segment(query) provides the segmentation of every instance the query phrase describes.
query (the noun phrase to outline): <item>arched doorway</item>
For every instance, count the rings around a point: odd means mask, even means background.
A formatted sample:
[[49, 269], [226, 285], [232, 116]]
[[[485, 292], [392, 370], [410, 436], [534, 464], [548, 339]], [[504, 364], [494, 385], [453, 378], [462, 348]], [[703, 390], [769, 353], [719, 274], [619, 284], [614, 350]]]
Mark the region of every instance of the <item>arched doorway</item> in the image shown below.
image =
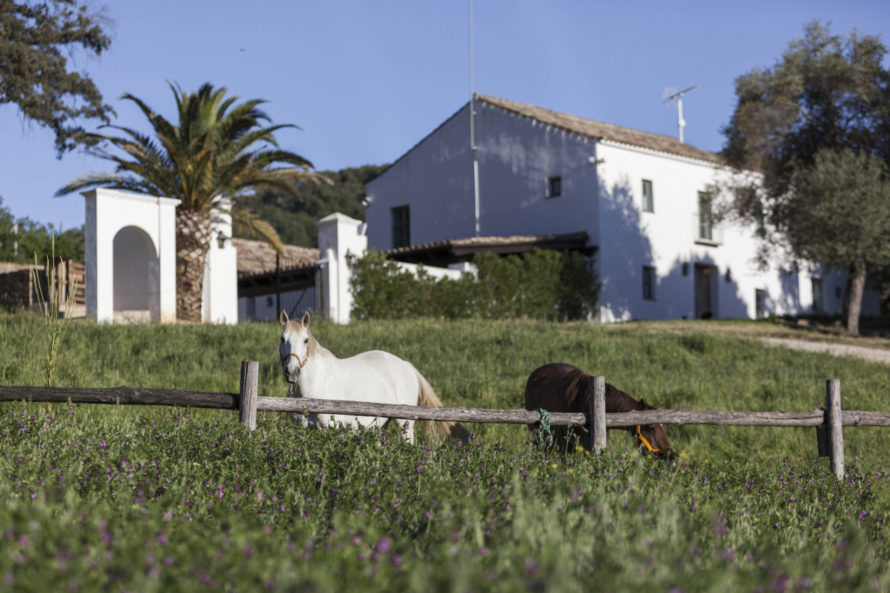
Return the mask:
[[116, 233], [113, 240], [113, 308], [115, 321], [123, 322], [134, 321], [158, 321], [160, 317], [160, 279], [159, 270], [160, 264], [157, 250], [150, 236], [143, 230], [135, 226], [125, 226]]

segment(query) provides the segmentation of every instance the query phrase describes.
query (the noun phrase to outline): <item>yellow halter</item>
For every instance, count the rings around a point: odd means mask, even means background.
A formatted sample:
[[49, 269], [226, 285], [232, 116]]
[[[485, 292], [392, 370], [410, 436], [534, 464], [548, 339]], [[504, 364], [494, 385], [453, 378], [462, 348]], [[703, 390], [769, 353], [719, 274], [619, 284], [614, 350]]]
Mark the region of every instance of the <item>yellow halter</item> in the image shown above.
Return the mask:
[[635, 435], [634, 433], [634, 438], [638, 439], [649, 451], [657, 454], [661, 453], [665, 453], [665, 450], [653, 447], [646, 437], [642, 435], [641, 430], [641, 425], [637, 425]]

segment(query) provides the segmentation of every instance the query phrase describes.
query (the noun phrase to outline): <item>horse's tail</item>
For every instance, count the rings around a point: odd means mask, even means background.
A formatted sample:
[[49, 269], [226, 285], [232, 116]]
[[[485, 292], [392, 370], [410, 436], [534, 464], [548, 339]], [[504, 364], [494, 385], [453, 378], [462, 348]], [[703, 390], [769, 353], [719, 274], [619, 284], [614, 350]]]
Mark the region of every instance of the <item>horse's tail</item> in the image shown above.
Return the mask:
[[[424, 420], [422, 422], [427, 435], [436, 439], [444, 437], [450, 437], [465, 441], [469, 440], [470, 434], [462, 425], [456, 422]], [[414, 369], [419, 383], [418, 406], [433, 407], [441, 407], [442, 403], [435, 394], [433, 388], [420, 372]]]

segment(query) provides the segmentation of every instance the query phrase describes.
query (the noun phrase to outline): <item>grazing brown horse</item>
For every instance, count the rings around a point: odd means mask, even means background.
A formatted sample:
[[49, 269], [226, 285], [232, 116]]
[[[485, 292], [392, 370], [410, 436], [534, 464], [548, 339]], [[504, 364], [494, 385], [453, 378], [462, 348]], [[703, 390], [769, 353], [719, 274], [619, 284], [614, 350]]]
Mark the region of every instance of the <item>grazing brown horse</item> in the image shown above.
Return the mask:
[[[525, 409], [532, 410], [540, 408], [550, 412], [588, 413], [590, 389], [593, 377], [571, 365], [562, 363], [550, 363], [535, 370], [528, 378], [525, 393]], [[658, 454], [673, 456], [670, 444], [664, 424], [646, 424], [622, 429], [629, 432], [642, 448]], [[612, 385], [607, 383], [605, 397], [606, 413], [612, 413], [656, 409], [642, 400], [637, 400]], [[554, 445], [565, 450], [570, 439], [567, 426], [554, 426], [552, 430], [554, 435]], [[573, 435], [583, 442], [584, 438], [581, 427], [573, 427]], [[530, 425], [530, 429], [534, 430], [535, 426]]]

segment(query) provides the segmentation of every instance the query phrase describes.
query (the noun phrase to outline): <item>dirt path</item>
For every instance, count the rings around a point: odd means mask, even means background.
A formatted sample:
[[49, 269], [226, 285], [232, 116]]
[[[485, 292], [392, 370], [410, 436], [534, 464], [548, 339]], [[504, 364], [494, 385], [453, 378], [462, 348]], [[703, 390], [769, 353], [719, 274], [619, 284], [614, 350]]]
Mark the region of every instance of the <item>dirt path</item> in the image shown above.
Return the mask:
[[890, 364], [890, 351], [882, 349], [873, 348], [843, 344], [808, 341], [780, 338], [762, 337], [761, 340], [771, 345], [813, 352], [823, 352], [838, 356], [852, 356], [862, 358], [870, 361]]
[[[701, 331], [707, 333], [726, 334], [741, 338], [756, 339], [770, 345], [812, 352], [820, 352], [838, 356], [851, 356], [884, 364], [890, 364], [890, 340], [885, 332], [856, 338], [845, 337], [837, 324], [818, 326], [800, 322], [794, 324], [711, 320], [706, 322], [698, 321], [653, 321], [631, 322], [627, 325], [636, 325], [655, 332], [678, 332]], [[620, 330], [624, 324], [607, 325], [604, 328]]]

